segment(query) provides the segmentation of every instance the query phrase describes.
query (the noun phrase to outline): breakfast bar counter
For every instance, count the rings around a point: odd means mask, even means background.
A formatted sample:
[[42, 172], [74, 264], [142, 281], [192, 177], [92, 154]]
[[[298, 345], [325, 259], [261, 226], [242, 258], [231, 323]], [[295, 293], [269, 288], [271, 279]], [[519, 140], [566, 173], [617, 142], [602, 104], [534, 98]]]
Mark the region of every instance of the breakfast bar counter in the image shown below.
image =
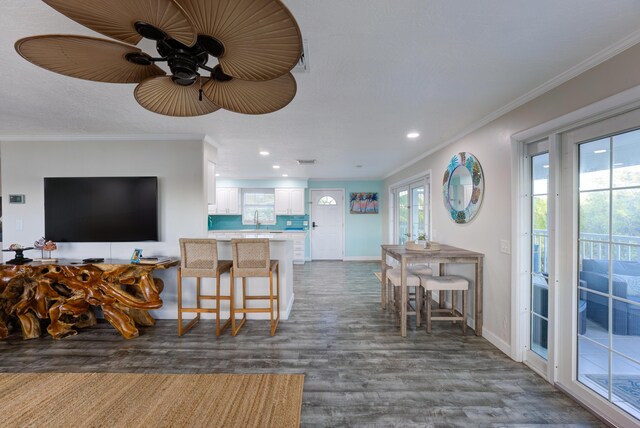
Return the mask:
[[[261, 230], [254, 232], [209, 232], [209, 237], [218, 240], [218, 256], [220, 260], [232, 260], [231, 239], [242, 238], [264, 238], [270, 240], [270, 258], [279, 261], [279, 270], [280, 292], [279, 301], [281, 306], [280, 311], [280, 317], [284, 320], [288, 319], [294, 301], [293, 278], [294, 248], [294, 239], [284, 234], [270, 233], [270, 237], [265, 236], [269, 231]], [[268, 278], [247, 278], [247, 287], [250, 294], [268, 294]], [[228, 296], [229, 275], [224, 273], [221, 277], [222, 293]], [[268, 319], [268, 314], [260, 313], [248, 313], [247, 319]], [[221, 318], [225, 319], [229, 313], [228, 302], [222, 301], [221, 306]], [[237, 280], [235, 286], [235, 296], [242, 296], [241, 280]], [[247, 307], [258, 307], [264, 303], [253, 301], [247, 301]]]

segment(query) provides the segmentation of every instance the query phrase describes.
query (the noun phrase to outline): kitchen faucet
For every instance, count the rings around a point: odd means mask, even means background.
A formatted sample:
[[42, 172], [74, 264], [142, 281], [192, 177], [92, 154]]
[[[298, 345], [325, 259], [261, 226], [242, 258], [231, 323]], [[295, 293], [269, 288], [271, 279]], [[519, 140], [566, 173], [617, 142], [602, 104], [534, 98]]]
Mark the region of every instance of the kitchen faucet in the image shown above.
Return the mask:
[[254, 223], [256, 226], [256, 230], [259, 229], [261, 223], [259, 221], [259, 214], [258, 210], [255, 210], [254, 217]]

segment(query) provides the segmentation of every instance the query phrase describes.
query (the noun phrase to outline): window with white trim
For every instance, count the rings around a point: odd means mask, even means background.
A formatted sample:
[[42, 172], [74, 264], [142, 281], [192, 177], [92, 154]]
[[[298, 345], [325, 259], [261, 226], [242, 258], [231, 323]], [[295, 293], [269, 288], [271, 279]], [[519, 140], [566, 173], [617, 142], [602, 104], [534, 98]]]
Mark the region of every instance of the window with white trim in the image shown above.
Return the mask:
[[247, 224], [254, 225], [258, 223], [265, 225], [272, 225], [276, 224], [275, 205], [275, 198], [274, 189], [242, 189], [242, 223]]
[[337, 203], [335, 199], [333, 197], [329, 196], [325, 196], [321, 198], [320, 198], [318, 202], [318, 205], [336, 205]]

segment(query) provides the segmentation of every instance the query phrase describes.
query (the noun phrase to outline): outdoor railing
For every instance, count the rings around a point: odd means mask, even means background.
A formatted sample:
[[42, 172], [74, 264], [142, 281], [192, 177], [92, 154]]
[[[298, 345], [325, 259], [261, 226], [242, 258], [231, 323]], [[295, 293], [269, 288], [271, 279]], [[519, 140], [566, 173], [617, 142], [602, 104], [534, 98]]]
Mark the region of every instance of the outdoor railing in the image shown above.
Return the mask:
[[[580, 253], [582, 259], [609, 259], [610, 255], [609, 234], [583, 233], [580, 236]], [[640, 237], [636, 236], [612, 235], [611, 251], [613, 260], [632, 261], [636, 261], [640, 262]], [[533, 253], [533, 272], [547, 272], [548, 260], [548, 232], [545, 230], [534, 230], [532, 235]]]

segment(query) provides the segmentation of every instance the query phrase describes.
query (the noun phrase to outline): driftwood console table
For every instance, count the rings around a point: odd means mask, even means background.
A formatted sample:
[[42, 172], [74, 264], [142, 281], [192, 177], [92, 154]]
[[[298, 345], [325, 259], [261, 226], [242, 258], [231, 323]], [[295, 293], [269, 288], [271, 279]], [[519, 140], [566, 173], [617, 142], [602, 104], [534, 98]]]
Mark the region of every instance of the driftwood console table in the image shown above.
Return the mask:
[[0, 338], [6, 338], [10, 333], [10, 326], [20, 325], [24, 339], [38, 338], [41, 334], [41, 321], [50, 320], [46, 330], [55, 340], [77, 333], [77, 329], [95, 325], [96, 319], [93, 308], [100, 307], [105, 319], [127, 339], [139, 336], [136, 325], [149, 326], [154, 325], [155, 321], [148, 311], [162, 307], [160, 295], [164, 285], [162, 279], [154, 278], [152, 274], [155, 269], [164, 269], [178, 265], [177, 260], [155, 265], [136, 265], [124, 260], [107, 260], [102, 263], [82, 264], [72, 261], [61, 260], [55, 263], [42, 263], [34, 262], [22, 265], [0, 265]]

